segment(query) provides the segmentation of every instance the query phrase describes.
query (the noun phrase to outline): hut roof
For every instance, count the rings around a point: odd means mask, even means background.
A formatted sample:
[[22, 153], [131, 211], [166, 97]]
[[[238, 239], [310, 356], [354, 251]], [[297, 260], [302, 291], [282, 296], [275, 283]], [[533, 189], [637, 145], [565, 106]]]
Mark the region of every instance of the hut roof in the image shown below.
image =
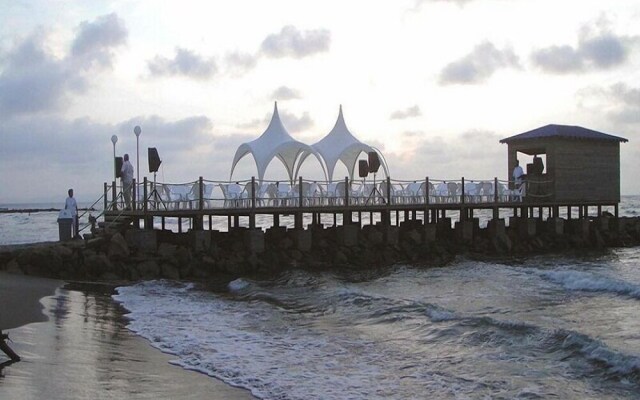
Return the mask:
[[559, 137], [577, 139], [600, 140], [610, 141], [627, 142], [628, 140], [624, 138], [603, 133], [577, 126], [549, 124], [545, 126], [526, 132], [500, 140], [500, 143], [508, 143], [525, 140], [534, 140], [540, 138]]

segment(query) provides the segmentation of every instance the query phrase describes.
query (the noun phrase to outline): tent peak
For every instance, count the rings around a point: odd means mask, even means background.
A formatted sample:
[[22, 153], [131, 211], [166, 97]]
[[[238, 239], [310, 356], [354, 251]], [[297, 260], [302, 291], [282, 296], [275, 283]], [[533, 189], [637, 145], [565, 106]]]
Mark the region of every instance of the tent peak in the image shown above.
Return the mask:
[[275, 129], [282, 133], [283, 133], [287, 136], [289, 136], [289, 134], [283, 124], [279, 116], [278, 108], [277, 105], [277, 101], [275, 101], [274, 104], [274, 109], [272, 117], [270, 122], [265, 132], [263, 133], [265, 134], [271, 130]]
[[331, 132], [333, 132], [337, 130], [337, 128], [340, 128], [345, 130], [351, 134], [348, 129], [345, 122], [343, 114], [342, 105], [340, 105], [339, 108], [339, 114], [335, 124], [334, 127]]

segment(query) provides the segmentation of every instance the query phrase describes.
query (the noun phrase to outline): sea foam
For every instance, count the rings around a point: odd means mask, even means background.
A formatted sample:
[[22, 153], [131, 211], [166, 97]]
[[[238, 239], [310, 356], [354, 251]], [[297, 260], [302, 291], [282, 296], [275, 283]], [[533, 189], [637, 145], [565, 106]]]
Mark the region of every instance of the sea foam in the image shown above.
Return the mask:
[[597, 274], [589, 272], [570, 270], [564, 270], [560, 271], [545, 271], [541, 273], [543, 277], [553, 282], [561, 285], [568, 290], [596, 292], [605, 292], [628, 296], [633, 298], [640, 299], [640, 286], [635, 284], [613, 279]]

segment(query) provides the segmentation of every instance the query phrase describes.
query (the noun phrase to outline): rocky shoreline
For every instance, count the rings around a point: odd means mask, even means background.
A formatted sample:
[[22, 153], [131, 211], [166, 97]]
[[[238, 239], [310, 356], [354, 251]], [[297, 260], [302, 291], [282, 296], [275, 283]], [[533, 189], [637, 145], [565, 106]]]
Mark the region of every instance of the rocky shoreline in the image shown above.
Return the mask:
[[155, 237], [151, 246], [140, 241], [139, 236], [150, 232], [129, 227], [118, 231], [107, 231], [92, 240], [49, 243], [0, 247], [0, 269], [12, 273], [71, 280], [128, 281], [159, 278], [201, 280], [218, 275], [236, 276], [255, 273], [272, 273], [291, 268], [321, 269], [332, 268], [367, 269], [402, 263], [423, 266], [444, 266], [460, 255], [478, 258], [515, 257], [576, 250], [581, 251], [619, 247], [636, 246], [640, 244], [640, 218], [620, 218], [609, 217], [585, 220], [575, 225], [563, 220], [567, 229], [555, 229], [558, 222], [534, 220], [535, 234], [516, 220], [496, 232], [495, 227], [480, 228], [472, 225], [473, 234], [468, 236], [458, 230], [433, 226], [430, 230], [419, 221], [407, 221], [396, 227], [378, 225], [324, 228], [320, 226], [312, 226], [303, 231], [278, 227], [259, 232], [260, 242], [258, 246], [246, 244], [254, 235], [247, 228], [236, 228], [230, 232], [204, 231], [177, 233], [166, 231], [151, 231]]

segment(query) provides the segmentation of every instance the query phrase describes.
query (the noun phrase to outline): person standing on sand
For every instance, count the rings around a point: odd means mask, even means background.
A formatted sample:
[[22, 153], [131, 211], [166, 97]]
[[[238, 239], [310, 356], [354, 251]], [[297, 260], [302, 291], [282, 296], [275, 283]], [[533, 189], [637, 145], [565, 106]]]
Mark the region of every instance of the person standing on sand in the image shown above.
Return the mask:
[[75, 238], [79, 234], [78, 211], [77, 203], [74, 197], [73, 198], [74, 193], [73, 189], [68, 189], [68, 196], [65, 201], [65, 209], [69, 210], [71, 214], [72, 220], [72, 237]]
[[131, 210], [131, 201], [133, 181], [133, 177], [134, 171], [133, 167], [129, 161], [129, 155], [124, 153], [124, 161], [121, 169], [122, 177], [123, 193], [125, 202], [126, 210]]

